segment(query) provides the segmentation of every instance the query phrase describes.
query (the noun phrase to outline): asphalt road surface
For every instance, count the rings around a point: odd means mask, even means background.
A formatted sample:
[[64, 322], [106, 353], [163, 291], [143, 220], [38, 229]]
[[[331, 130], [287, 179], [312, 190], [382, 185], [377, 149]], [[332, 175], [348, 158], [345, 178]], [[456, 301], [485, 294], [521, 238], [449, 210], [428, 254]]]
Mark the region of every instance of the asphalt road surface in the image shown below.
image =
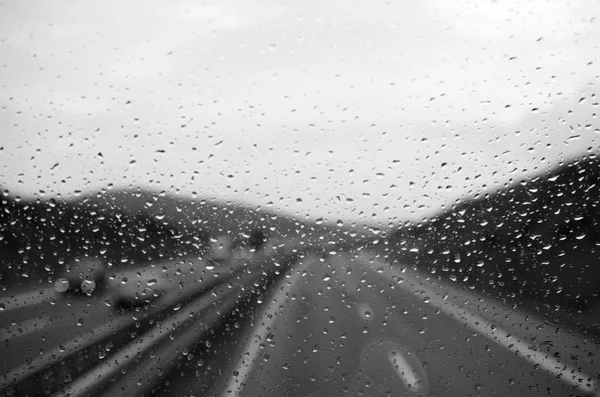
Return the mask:
[[444, 282], [401, 263], [390, 263], [374, 254], [361, 251], [324, 255], [309, 250], [213, 267], [202, 261], [192, 264], [194, 268], [176, 294], [168, 294], [149, 305], [127, 311], [115, 311], [102, 297], [57, 301], [22, 294], [24, 301], [5, 300], [5, 310], [0, 315], [3, 343], [0, 355], [0, 395], [112, 396], [116, 395], [241, 396], [533, 396], [571, 396], [599, 395], [600, 345], [570, 330], [476, 294], [450, 282]]

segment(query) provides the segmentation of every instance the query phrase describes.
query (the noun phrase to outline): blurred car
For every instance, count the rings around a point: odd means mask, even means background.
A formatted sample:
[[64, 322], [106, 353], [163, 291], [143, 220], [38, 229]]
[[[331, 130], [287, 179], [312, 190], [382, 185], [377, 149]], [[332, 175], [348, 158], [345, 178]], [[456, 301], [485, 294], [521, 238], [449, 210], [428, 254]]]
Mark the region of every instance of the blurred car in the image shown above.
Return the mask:
[[58, 275], [55, 285], [55, 291], [60, 297], [65, 294], [72, 293], [89, 296], [101, 294], [105, 287], [107, 282], [107, 276], [108, 266], [102, 259], [94, 257], [77, 257], [66, 263], [65, 268]]
[[209, 257], [214, 261], [218, 263], [226, 262], [231, 259], [233, 252], [233, 244], [230, 237], [224, 235], [220, 235], [215, 238], [211, 238], [211, 244], [209, 252]]
[[235, 248], [234, 248], [232, 252], [232, 258], [230, 258], [234, 261], [238, 261], [249, 260], [253, 258], [254, 256], [254, 251], [244, 246], [239, 246]]
[[111, 277], [108, 284], [106, 302], [116, 309], [139, 306], [145, 305], [164, 295], [172, 287], [168, 278], [168, 274], [157, 267], [146, 267], [146, 268], [135, 270], [122, 271]]
[[195, 272], [206, 267], [206, 261], [194, 260], [173, 260], [152, 264], [148, 264], [142, 267], [118, 271], [110, 276], [106, 290], [106, 302], [116, 309], [127, 308], [146, 305], [165, 295], [169, 295], [175, 300], [179, 298], [188, 284], [196, 282], [198, 278]]
[[248, 244], [250, 248], [256, 251], [261, 250], [264, 246], [265, 244], [268, 240], [266, 235], [264, 231], [260, 229], [256, 229], [254, 230], [253, 230], [248, 239]]

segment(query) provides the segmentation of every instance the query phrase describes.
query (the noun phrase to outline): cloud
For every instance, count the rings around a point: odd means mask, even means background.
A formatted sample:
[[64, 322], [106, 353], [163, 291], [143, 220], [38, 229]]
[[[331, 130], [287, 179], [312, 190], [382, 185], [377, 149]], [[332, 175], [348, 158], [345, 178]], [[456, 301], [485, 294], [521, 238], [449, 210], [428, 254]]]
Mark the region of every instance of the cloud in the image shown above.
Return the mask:
[[228, 29], [240, 27], [242, 22], [242, 18], [229, 10], [228, 10], [223, 7], [213, 5], [209, 6], [190, 4], [191, 5], [182, 6], [181, 15], [185, 18], [192, 19], [207, 23], [210, 27], [218, 29]]
[[446, 1], [441, 0], [428, 3], [432, 12], [439, 20], [447, 22], [454, 32], [462, 33], [470, 38], [482, 40], [497, 39], [507, 39], [514, 35], [518, 35], [522, 39], [526, 36], [530, 36], [535, 39], [542, 37], [548, 38], [554, 36], [558, 38], [575, 35], [588, 29], [593, 16], [600, 12], [600, 8], [597, 3], [581, 0], [567, 3], [543, 0], [523, 0], [481, 1], [473, 2], [468, 0]]

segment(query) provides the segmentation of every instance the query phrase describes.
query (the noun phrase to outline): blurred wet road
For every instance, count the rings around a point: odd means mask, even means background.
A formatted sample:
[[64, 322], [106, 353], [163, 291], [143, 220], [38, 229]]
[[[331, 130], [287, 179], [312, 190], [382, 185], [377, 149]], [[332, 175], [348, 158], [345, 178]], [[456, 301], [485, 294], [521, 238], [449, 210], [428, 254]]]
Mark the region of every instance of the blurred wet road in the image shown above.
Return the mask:
[[323, 260], [311, 258], [297, 269], [275, 294], [274, 303], [264, 311], [258, 325], [247, 336], [246, 348], [230, 372], [239, 375], [231, 377], [222, 391], [230, 391], [229, 395], [285, 395], [313, 396], [350, 395], [497, 395], [582, 395], [595, 390], [596, 382], [590, 376], [598, 377], [598, 346], [572, 335], [545, 328], [544, 323], [526, 318], [512, 310], [506, 310], [455, 290], [452, 286], [431, 283], [408, 269], [392, 268], [381, 261], [369, 259], [367, 255], [342, 255]]
[[202, 270], [188, 278], [196, 281], [202, 273], [204, 282], [185, 284], [178, 295], [166, 295], [145, 308], [123, 313], [113, 311], [101, 297], [68, 302], [42, 303], [0, 314], [2, 330], [23, 323], [39, 316], [46, 327], [21, 336], [8, 337], [3, 343], [1, 363], [5, 395], [111, 395], [326, 396], [337, 395], [392, 396], [413, 395], [453, 396], [484, 395], [594, 395], [600, 375], [599, 346], [580, 336], [519, 311], [421, 273], [402, 264], [390, 264], [370, 253], [357, 252], [322, 255], [308, 251], [274, 257], [261, 257], [247, 263], [233, 263], [207, 271], [205, 263], [195, 265]]

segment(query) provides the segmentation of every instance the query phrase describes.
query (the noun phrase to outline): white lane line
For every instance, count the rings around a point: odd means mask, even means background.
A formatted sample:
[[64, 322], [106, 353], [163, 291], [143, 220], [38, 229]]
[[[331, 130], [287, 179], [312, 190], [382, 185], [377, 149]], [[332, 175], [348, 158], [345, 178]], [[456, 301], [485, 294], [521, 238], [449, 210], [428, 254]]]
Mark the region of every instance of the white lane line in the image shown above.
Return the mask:
[[238, 397], [241, 393], [257, 359], [260, 351], [260, 345], [266, 338], [277, 318], [277, 313], [289, 299], [290, 292], [298, 281], [302, 279], [304, 270], [316, 261], [316, 257], [312, 256], [304, 259], [300, 266], [292, 271], [289, 282], [286, 277], [278, 287], [278, 291], [267, 306], [261, 313], [260, 317], [252, 331], [252, 335], [248, 338], [246, 343], [241, 351], [242, 355], [235, 369], [232, 373], [238, 376], [230, 376], [223, 394], [229, 397]]
[[220, 300], [219, 307], [230, 304], [232, 296], [237, 299], [237, 291], [232, 291], [226, 296], [211, 294], [208, 300], [203, 296], [199, 298], [199, 302], [180, 311], [161, 325], [158, 322], [155, 327], [140, 336], [139, 340], [134, 340], [128, 345], [98, 365], [92, 370], [87, 372], [81, 377], [72, 382], [64, 389], [54, 394], [55, 397], [62, 397], [67, 395], [71, 397], [83, 396], [88, 394], [90, 389], [100, 381], [107, 379], [110, 375], [115, 373], [122, 369], [131, 362], [145, 352], [152, 346], [159, 343], [173, 333], [175, 329], [191, 318], [196, 313], [200, 313], [212, 306]]
[[[136, 365], [135, 369], [128, 369], [127, 377], [122, 377], [117, 382], [112, 383], [108, 392], [115, 391], [113, 395], [130, 395], [145, 396], [168, 374], [168, 370], [177, 364], [176, 358], [181, 355], [184, 347], [193, 349], [210, 331], [202, 330], [197, 326], [190, 324], [187, 328], [180, 333], [176, 335], [173, 341], [158, 348], [158, 351], [154, 350], [154, 356], [152, 360], [146, 360]], [[201, 313], [201, 324], [215, 324], [225, 313], [232, 312], [242, 295], [237, 293], [230, 299], [223, 299], [214, 301], [212, 305]], [[116, 374], [122, 367], [113, 365], [112, 374]], [[131, 380], [146, 378], [142, 384], [135, 383]], [[153, 370], [162, 367], [162, 372], [154, 373]], [[150, 373], [154, 374], [148, 378]], [[102, 376], [106, 378], [107, 374]], [[108, 391], [105, 388], [104, 393]]]
[[[449, 317], [461, 320], [465, 325], [494, 342], [536, 365], [568, 384], [579, 388], [582, 392], [591, 394], [597, 392], [597, 382], [590, 376], [564, 363], [552, 356], [536, 350], [534, 346], [522, 341], [499, 327], [495, 326], [482, 317], [472, 313], [449, 300], [445, 299], [440, 293], [428, 287], [423, 283], [415, 283], [416, 285], [406, 282], [397, 285], [412, 294], [423, 292], [430, 298], [429, 304], [438, 308]], [[377, 274], [385, 275], [389, 278], [395, 277], [402, 278], [407, 278], [408, 274], [396, 269], [385, 263], [378, 261], [382, 265], [382, 273], [375, 272], [370, 266], [366, 266]]]
[[46, 287], [15, 295], [0, 298], [0, 314], [12, 310], [26, 307], [42, 303], [48, 301], [52, 298], [54, 289], [50, 287]]
[[[156, 323], [156, 327], [151, 329], [104, 361], [60, 391], [54, 394], [55, 397], [63, 397], [67, 395], [71, 397], [85, 396], [89, 394], [89, 389], [95, 386], [100, 381], [104, 380], [117, 373], [150, 348], [170, 336], [174, 330], [192, 317], [196, 315], [209, 324], [220, 317], [222, 311], [226, 311], [236, 304], [245, 283], [256, 280], [258, 276], [248, 272], [243, 280], [238, 280], [239, 286], [232, 287], [225, 284], [220, 284], [209, 294], [204, 294], [197, 298], [174, 315], [163, 322]], [[196, 329], [190, 335], [187, 327], [182, 337], [198, 335]], [[229, 277], [235, 277], [236, 272]], [[213, 321], [209, 319], [216, 315]], [[194, 327], [191, 323], [189, 327]], [[210, 313], [206, 313], [210, 309]]]
[[8, 373], [4, 374], [0, 377], [0, 388], [10, 383], [19, 381], [28, 376], [32, 373], [59, 360], [65, 356], [80, 350], [112, 334], [119, 329], [135, 322], [131, 317], [121, 317], [119, 320], [107, 323], [95, 329], [88, 334], [73, 339], [62, 345], [44, 353], [44, 355], [39, 356], [30, 363], [22, 365], [9, 371]]
[[44, 315], [39, 318], [32, 318], [28, 320], [24, 321], [0, 330], [0, 341], [5, 341], [13, 339], [19, 337], [24, 336], [30, 333], [40, 330], [44, 328], [48, 325], [50, 319], [48, 315]]
[[[31, 363], [22, 365], [12, 369], [8, 372], [0, 375], [0, 388], [5, 386], [10, 383], [21, 381], [32, 373], [42, 368], [50, 365], [60, 360], [64, 357], [83, 349], [96, 342], [114, 334], [120, 330], [136, 322], [131, 316], [119, 317], [95, 329], [88, 334], [78, 336], [63, 344], [35, 358]], [[183, 294], [177, 296], [177, 300], [183, 300], [202, 290], [208, 290], [214, 286], [211, 280], [207, 282], [199, 283], [196, 288], [186, 290]], [[152, 310], [148, 312], [138, 320], [151, 316], [173, 303], [173, 299], [165, 299], [156, 306], [152, 306]], [[231, 277], [235, 277], [237, 273], [233, 272], [223, 279], [225, 281]]]

